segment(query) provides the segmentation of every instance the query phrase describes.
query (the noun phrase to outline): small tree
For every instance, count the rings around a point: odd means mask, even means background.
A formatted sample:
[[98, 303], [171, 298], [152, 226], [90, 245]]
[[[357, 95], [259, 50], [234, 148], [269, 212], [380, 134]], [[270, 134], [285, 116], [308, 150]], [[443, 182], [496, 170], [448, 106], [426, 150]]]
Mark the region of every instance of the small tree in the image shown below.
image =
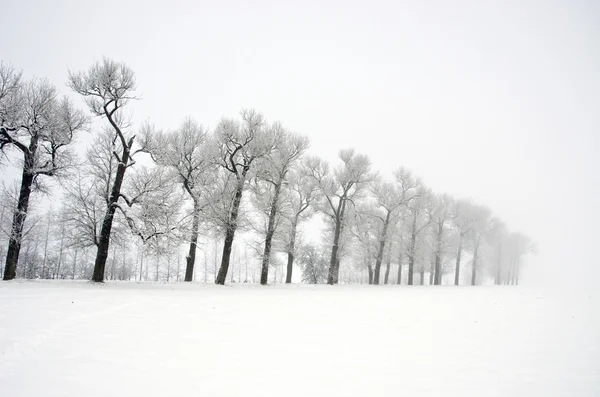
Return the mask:
[[302, 281], [309, 284], [321, 284], [326, 282], [328, 277], [328, 263], [325, 252], [319, 247], [312, 245], [304, 245], [300, 247], [298, 258], [302, 271]]

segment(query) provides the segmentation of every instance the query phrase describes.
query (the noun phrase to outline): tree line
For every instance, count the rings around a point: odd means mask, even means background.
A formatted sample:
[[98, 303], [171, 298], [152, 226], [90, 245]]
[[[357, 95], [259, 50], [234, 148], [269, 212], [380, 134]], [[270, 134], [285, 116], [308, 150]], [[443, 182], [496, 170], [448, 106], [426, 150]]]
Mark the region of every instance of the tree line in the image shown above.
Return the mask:
[[[78, 109], [67, 96], [60, 97], [55, 86], [45, 79], [24, 80], [21, 72], [5, 62], [0, 64], [0, 148], [3, 166], [18, 166], [22, 175], [16, 186], [3, 186], [0, 220], [2, 232], [3, 279], [24, 278], [88, 278], [97, 283], [109, 279], [140, 280], [239, 282], [291, 282], [295, 264], [300, 268], [303, 283], [433, 284], [479, 284], [491, 279], [497, 284], [517, 284], [523, 256], [535, 249], [529, 238], [508, 228], [488, 207], [434, 192], [404, 166], [394, 170], [392, 178], [384, 178], [374, 170], [368, 157], [351, 149], [340, 150], [336, 165], [308, 154], [308, 138], [288, 129], [280, 122], [269, 122], [256, 110], [244, 109], [237, 118], [224, 118], [211, 130], [188, 117], [176, 128], [163, 130], [148, 122], [136, 127], [132, 124], [127, 104], [136, 99], [135, 73], [126, 65], [106, 58], [82, 72], [69, 72], [67, 86], [84, 100], [87, 110]], [[307, 221], [320, 218], [324, 229], [318, 243], [305, 235]], [[93, 142], [83, 154], [75, 150], [76, 137], [84, 131], [93, 131]], [[50, 181], [59, 181], [62, 193], [59, 207], [48, 211], [48, 198], [53, 185]], [[250, 236], [240, 248], [240, 233]], [[196, 266], [201, 251], [203, 266]]]

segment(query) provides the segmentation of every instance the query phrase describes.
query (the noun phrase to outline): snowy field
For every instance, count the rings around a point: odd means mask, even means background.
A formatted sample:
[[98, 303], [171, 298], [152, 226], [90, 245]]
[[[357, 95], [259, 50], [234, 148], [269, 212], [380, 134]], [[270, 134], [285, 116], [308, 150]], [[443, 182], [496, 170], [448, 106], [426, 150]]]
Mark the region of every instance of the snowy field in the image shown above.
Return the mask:
[[600, 296], [580, 292], [563, 297], [518, 287], [397, 287], [280, 285], [267, 287], [244, 285], [221, 287], [213, 285], [117, 284], [93, 285], [82, 282], [1, 282], [0, 287], [0, 396], [303, 396], [600, 396]]

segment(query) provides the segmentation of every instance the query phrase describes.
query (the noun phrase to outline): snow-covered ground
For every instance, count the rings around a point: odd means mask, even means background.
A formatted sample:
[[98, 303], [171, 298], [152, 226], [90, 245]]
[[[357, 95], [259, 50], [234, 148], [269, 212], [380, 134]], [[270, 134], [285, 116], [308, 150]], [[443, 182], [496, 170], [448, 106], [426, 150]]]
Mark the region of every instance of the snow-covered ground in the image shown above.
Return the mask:
[[426, 287], [312, 286], [300, 285], [263, 287], [246, 285], [231, 286], [110, 283], [99, 286], [81, 282], [0, 282], [0, 396], [304, 396], [600, 396], [600, 296], [579, 292], [562, 296], [516, 287]]

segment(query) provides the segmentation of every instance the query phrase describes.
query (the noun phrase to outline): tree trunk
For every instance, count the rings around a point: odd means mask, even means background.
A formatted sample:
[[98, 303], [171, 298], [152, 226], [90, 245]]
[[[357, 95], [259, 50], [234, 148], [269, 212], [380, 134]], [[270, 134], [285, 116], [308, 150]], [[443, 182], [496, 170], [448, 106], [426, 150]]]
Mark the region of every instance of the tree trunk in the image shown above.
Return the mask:
[[190, 282], [193, 280], [193, 276], [195, 261], [196, 256], [199, 225], [199, 204], [198, 199], [194, 198], [194, 208], [193, 221], [191, 233], [190, 238], [190, 244], [188, 254], [186, 258], [186, 269], [184, 281], [186, 282]]
[[455, 274], [455, 285], [459, 286], [460, 271], [460, 267], [462, 248], [462, 242], [463, 236], [464, 235], [460, 234], [456, 261]]
[[46, 274], [47, 259], [48, 253], [48, 248], [49, 238], [51, 219], [51, 213], [47, 213], [48, 219], [45, 237], [44, 246], [44, 252], [43, 256], [42, 269], [41, 278], [44, 279], [46, 278], [45, 274]]
[[380, 280], [380, 270], [383, 259], [384, 249], [385, 251], [385, 246], [387, 238], [387, 230], [389, 225], [391, 214], [388, 210], [383, 226], [382, 235], [379, 244], [379, 248], [377, 254], [374, 272], [374, 284], [378, 285]]
[[61, 234], [59, 248], [59, 254], [57, 264], [56, 274], [56, 278], [58, 279], [60, 278], [60, 274], [62, 262], [63, 253], [64, 249], [64, 236], [65, 230], [64, 223], [62, 223], [61, 230]]
[[239, 213], [239, 208], [243, 194], [244, 182], [243, 180], [237, 182], [238, 184], [232, 205], [229, 221], [227, 225], [221, 263], [215, 283], [219, 285], [224, 285], [225, 283], [229, 267], [232, 248], [235, 234], [237, 227], [237, 220]]
[[502, 277], [501, 276], [501, 268], [502, 248], [502, 244], [499, 244], [498, 252], [497, 267], [496, 281], [496, 285], [500, 285]]
[[76, 268], [78, 252], [78, 248], [76, 247], [74, 252], [73, 265], [73, 270], [72, 279], [74, 280], [76, 277]]
[[441, 251], [443, 235], [443, 229], [444, 223], [440, 222], [438, 226], [438, 230], [437, 243], [435, 259], [435, 270], [434, 285], [441, 285], [441, 280], [442, 276], [441, 271]]
[[478, 237], [475, 247], [474, 252], [472, 270], [471, 280], [471, 284], [472, 286], [476, 285], [477, 267], [478, 252], [479, 248], [480, 240], [481, 237]]
[[409, 251], [408, 285], [413, 285], [414, 260], [415, 249], [416, 241], [416, 230], [417, 214], [415, 210], [413, 217], [410, 246]]
[[403, 256], [401, 250], [400, 252], [398, 262], [398, 272], [397, 281], [397, 285], [401, 285], [402, 281], [402, 262]]
[[288, 257], [286, 277], [286, 283], [292, 283], [292, 277], [294, 257], [296, 234], [297, 225], [298, 221], [297, 215], [292, 223], [291, 227], [291, 231], [288, 249]]
[[120, 192], [129, 159], [129, 151], [133, 144], [134, 136], [128, 142], [127, 147], [123, 148], [121, 159], [122, 160], [118, 165], [114, 182], [109, 199], [106, 213], [102, 224], [97, 253], [94, 266], [92, 281], [97, 282], [103, 282], [106, 262], [108, 256], [112, 226], [117, 203], [120, 197]]
[[391, 264], [391, 251], [387, 262], [386, 269], [384, 277], [384, 283], [386, 286], [389, 282], [389, 279]]
[[335, 219], [334, 239], [332, 249], [330, 261], [330, 265], [328, 275], [328, 279], [327, 283], [330, 285], [338, 284], [339, 272], [339, 260], [338, 255], [339, 243], [344, 215], [345, 205], [346, 201], [340, 198], [340, 202], [338, 206], [338, 210]]
[[27, 162], [33, 164], [33, 158], [29, 159], [26, 157], [24, 169], [23, 170], [19, 197], [17, 205], [17, 209], [14, 214], [12, 227], [6, 259], [5, 268], [3, 280], [13, 280], [16, 276], [16, 272], [22, 241], [24, 224], [26, 219], [33, 180], [34, 176], [27, 171], [28, 167]]
[[275, 220], [278, 210], [279, 198], [282, 180], [281, 179], [274, 189], [274, 194], [270, 209], [267, 229], [266, 234], [264, 250], [262, 261], [261, 276], [261, 285], [266, 285], [268, 281], [268, 275], [270, 260], [272, 241], [275, 231]]
[[424, 285], [425, 272], [424, 263], [423, 263], [421, 268], [420, 271], [420, 285]]
[[367, 265], [368, 271], [368, 284], [371, 285], [373, 284], [373, 275], [374, 277], [373, 267], [371, 265]]

